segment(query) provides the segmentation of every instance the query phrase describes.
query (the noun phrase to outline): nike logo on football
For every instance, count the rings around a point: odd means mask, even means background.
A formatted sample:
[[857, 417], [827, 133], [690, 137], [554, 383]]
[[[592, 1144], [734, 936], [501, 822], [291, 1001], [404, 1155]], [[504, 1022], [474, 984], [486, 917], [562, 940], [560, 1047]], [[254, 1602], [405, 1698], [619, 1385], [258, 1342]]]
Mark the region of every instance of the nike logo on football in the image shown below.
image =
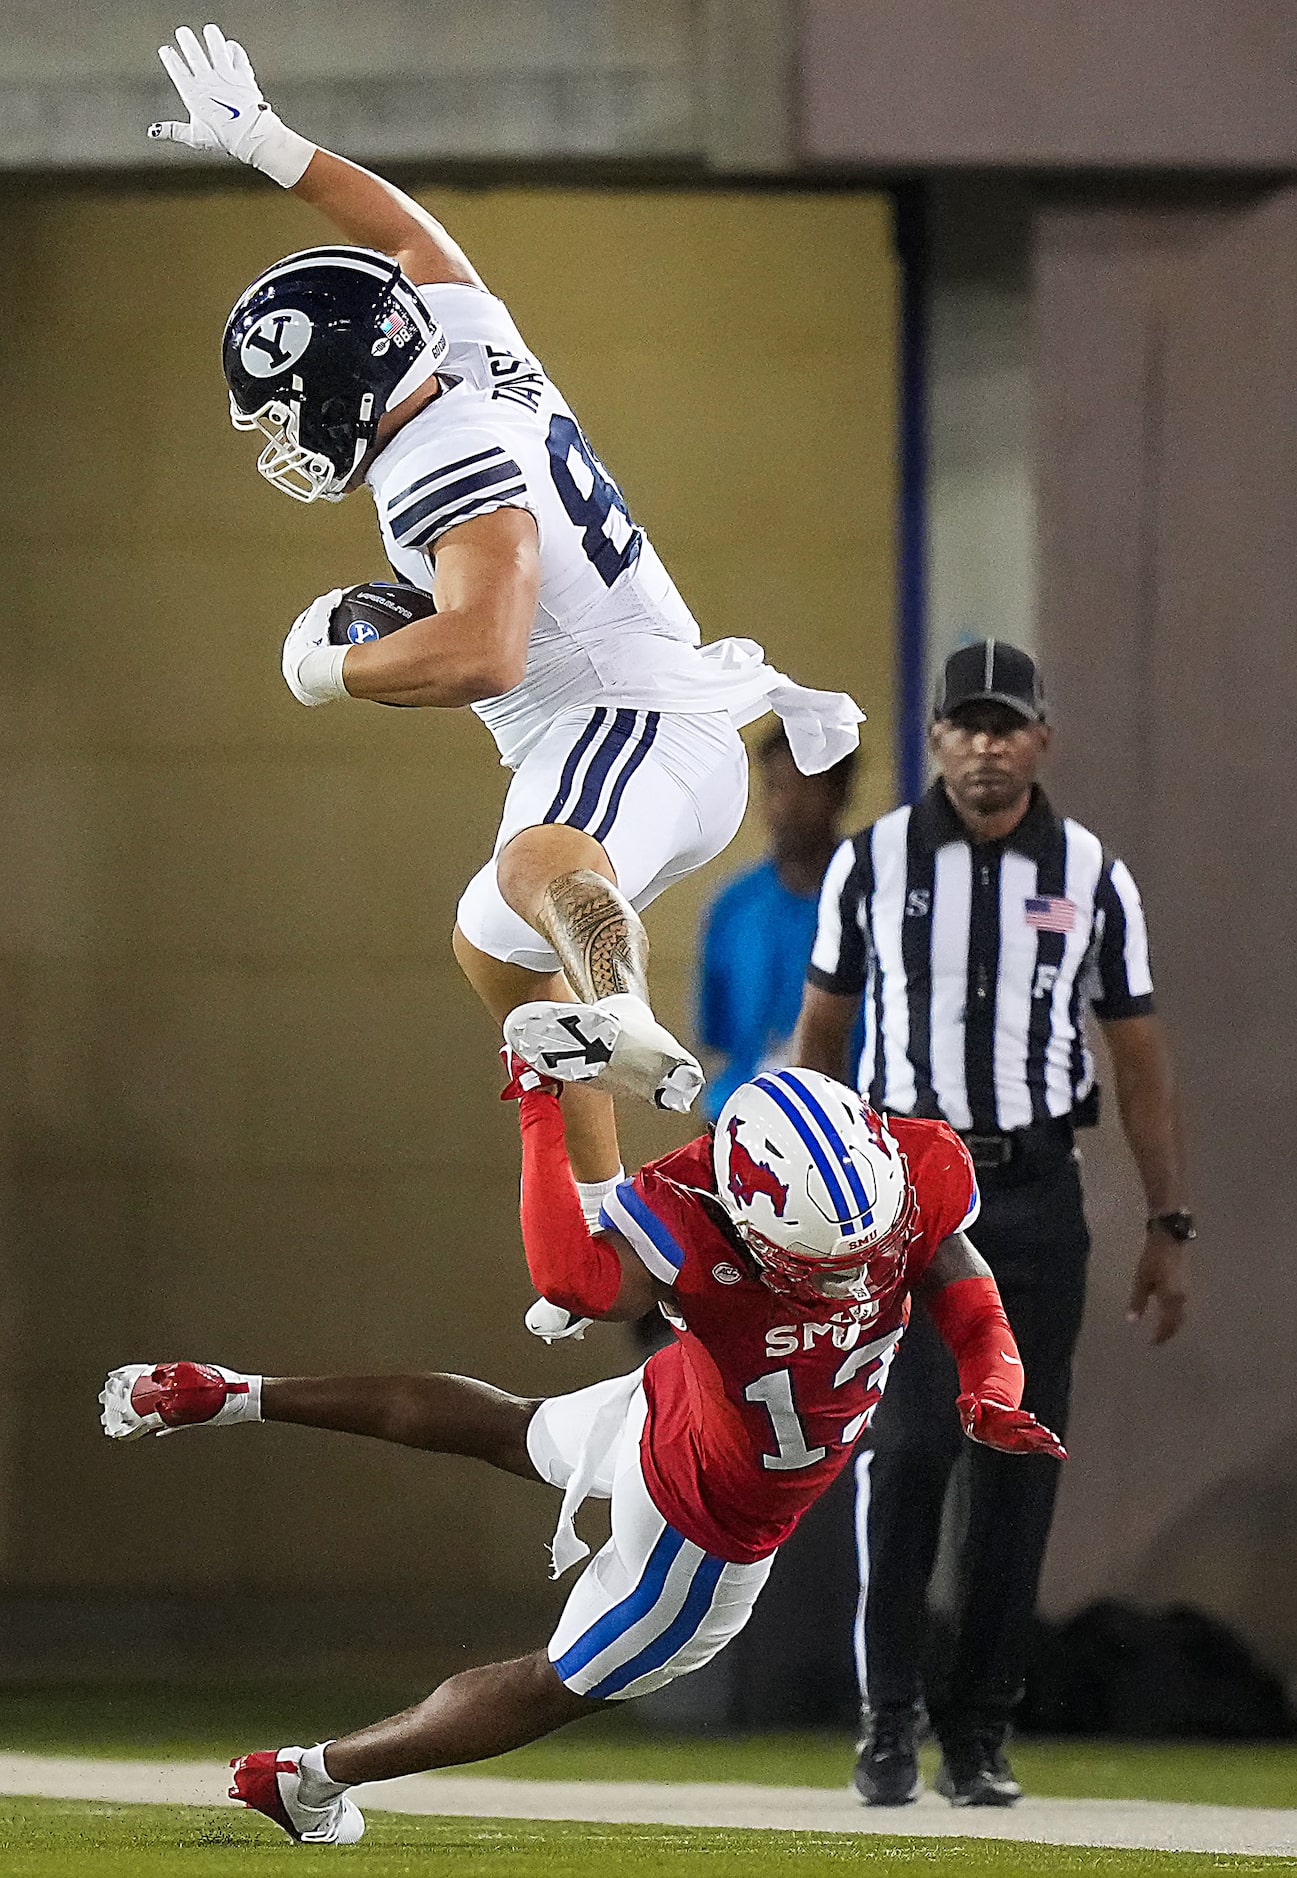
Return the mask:
[[1009, 1354], [1001, 1350], [1000, 1355], [1001, 1359], [1007, 1364], [1017, 1367], [1022, 1367], [1021, 1360], [1017, 1357]]
[[221, 100], [212, 101], [228, 111], [233, 119], [237, 119], [241, 114], [239, 110], [225, 101]]

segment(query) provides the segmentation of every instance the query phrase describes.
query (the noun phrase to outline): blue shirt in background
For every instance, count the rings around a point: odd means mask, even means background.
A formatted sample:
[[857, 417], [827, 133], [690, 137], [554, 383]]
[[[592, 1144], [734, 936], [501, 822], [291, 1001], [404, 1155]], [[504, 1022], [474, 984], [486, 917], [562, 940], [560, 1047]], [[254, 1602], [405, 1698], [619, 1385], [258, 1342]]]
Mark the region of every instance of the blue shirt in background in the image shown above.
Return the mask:
[[802, 999], [804, 982], [817, 927], [818, 894], [802, 896], [782, 885], [774, 860], [767, 860], [730, 882], [703, 915], [698, 1025], [701, 1044], [725, 1059], [704, 1093], [702, 1107], [708, 1119], [714, 1120], [733, 1089], [765, 1068], [785, 1064]]

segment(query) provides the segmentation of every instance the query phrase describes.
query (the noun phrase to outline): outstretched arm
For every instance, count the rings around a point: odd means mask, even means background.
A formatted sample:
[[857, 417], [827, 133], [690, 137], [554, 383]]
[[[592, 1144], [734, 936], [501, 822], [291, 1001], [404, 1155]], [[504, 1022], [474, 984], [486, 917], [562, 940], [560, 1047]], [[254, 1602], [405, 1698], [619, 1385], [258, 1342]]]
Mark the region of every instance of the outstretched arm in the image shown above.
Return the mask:
[[962, 1231], [943, 1240], [917, 1289], [958, 1364], [961, 1393], [957, 1404], [965, 1433], [976, 1442], [1009, 1452], [1042, 1452], [1064, 1460], [1066, 1453], [1056, 1436], [1020, 1408], [1024, 1387], [1023, 1365], [991, 1271]]
[[327, 150], [318, 148], [292, 193], [322, 212], [346, 238], [393, 256], [414, 285], [463, 284], [483, 288], [481, 277], [441, 224], [408, 195], [377, 175]]
[[210, 24], [200, 40], [189, 27], [177, 28], [175, 47], [163, 47], [158, 54], [189, 114], [189, 122], [167, 122], [150, 125], [149, 136], [198, 149], [219, 149], [268, 175], [325, 214], [346, 238], [394, 256], [415, 285], [459, 283], [482, 287], [482, 281], [462, 251], [438, 222], [402, 191], [346, 159], [316, 147], [283, 124], [264, 99], [245, 50]]
[[618, 1233], [590, 1233], [568, 1161], [560, 1099], [544, 1087], [523, 1091], [520, 1106], [523, 1158], [521, 1217], [524, 1248], [533, 1282], [544, 1299], [578, 1316], [614, 1321], [633, 1321], [649, 1311], [665, 1293]]

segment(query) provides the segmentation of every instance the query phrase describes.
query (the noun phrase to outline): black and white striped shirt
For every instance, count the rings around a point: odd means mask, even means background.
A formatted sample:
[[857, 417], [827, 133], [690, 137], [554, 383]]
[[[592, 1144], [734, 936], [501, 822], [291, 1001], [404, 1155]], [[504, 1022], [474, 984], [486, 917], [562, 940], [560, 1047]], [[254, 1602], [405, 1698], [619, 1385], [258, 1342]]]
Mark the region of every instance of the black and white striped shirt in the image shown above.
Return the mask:
[[939, 781], [917, 805], [890, 813], [838, 848], [825, 877], [808, 981], [831, 994], [865, 997], [865, 1027], [858, 1083], [873, 1105], [900, 1114], [941, 1117], [962, 1132], [1011, 1131], [1072, 1114], [1094, 1087], [1095, 1065], [1086, 1037], [1087, 1010], [1109, 1020], [1147, 1014], [1153, 1007], [1146, 927], [1138, 890], [1125, 864], [1108, 854], [1097, 837], [1075, 821], [1060, 819], [1038, 788], [1018, 829], [999, 842], [973, 843]]

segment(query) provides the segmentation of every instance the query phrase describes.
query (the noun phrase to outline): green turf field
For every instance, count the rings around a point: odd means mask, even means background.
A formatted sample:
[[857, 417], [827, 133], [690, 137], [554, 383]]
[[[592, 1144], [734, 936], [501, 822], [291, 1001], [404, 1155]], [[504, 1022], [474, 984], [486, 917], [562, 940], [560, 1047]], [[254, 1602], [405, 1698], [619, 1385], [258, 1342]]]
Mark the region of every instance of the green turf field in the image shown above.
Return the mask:
[[[191, 1685], [182, 1690], [140, 1686], [0, 1688], [0, 1749], [119, 1758], [226, 1759], [249, 1748], [330, 1737], [410, 1702], [422, 1691], [407, 1686], [321, 1689], [318, 1685], [202, 1688]], [[832, 1733], [677, 1738], [637, 1727], [632, 1709], [583, 1722], [534, 1746], [463, 1772], [557, 1779], [751, 1782], [764, 1785], [841, 1786], [847, 1781], [853, 1757], [851, 1737]], [[1288, 1807], [1297, 1799], [1297, 1744], [1216, 1744], [1022, 1740], [1013, 1745], [1014, 1766], [1028, 1791], [1049, 1796], [1180, 1801]]]
[[1024, 1878], [1028, 1874], [1096, 1874], [1100, 1878], [1177, 1878], [1183, 1873], [1277, 1874], [1292, 1868], [1288, 1861], [1220, 1855], [1130, 1852], [973, 1841], [912, 1841], [897, 1837], [865, 1841], [844, 1835], [693, 1830], [681, 1828], [372, 1818], [365, 1840], [355, 1849], [293, 1846], [271, 1826], [211, 1809], [0, 1799], [0, 1869], [6, 1878], [262, 1878], [340, 1866], [371, 1878], [609, 1878], [609, 1873], [656, 1874], [658, 1878], [735, 1878], [796, 1873], [798, 1878], [835, 1878], [849, 1870], [870, 1874], [921, 1874], [924, 1878]]

